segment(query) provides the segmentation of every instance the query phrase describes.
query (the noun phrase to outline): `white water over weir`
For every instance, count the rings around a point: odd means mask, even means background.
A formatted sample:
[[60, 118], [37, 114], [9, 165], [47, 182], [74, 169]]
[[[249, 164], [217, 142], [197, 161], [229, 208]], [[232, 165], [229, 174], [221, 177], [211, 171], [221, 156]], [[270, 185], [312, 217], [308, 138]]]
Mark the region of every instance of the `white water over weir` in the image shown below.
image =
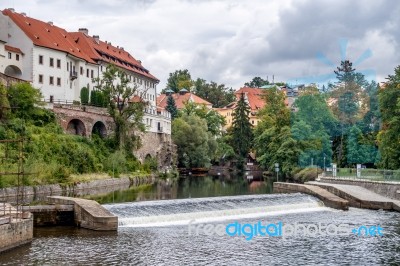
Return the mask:
[[148, 227], [161, 226], [184, 225], [190, 223], [202, 223], [236, 219], [252, 218], [303, 212], [307, 212], [324, 211], [329, 210], [323, 203], [314, 197], [304, 194], [296, 193], [294, 194], [279, 194], [257, 195], [236, 196], [222, 197], [200, 198], [136, 202], [128, 203], [103, 205], [112, 213], [118, 216], [119, 223], [119, 227]]

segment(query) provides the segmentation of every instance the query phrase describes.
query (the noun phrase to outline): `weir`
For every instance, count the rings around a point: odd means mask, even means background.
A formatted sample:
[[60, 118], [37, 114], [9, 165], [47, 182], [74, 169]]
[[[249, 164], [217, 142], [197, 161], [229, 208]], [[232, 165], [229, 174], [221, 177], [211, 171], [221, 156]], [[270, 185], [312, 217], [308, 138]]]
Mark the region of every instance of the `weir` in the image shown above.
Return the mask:
[[104, 205], [109, 211], [119, 217], [119, 227], [149, 227], [179, 225], [185, 225], [191, 223], [204, 223], [236, 219], [264, 217], [276, 215], [282, 215], [290, 213], [329, 211], [330, 209], [324, 206], [322, 202], [314, 197], [298, 193], [294, 194], [277, 194], [236, 196], [185, 199], [154, 201], [138, 202]]

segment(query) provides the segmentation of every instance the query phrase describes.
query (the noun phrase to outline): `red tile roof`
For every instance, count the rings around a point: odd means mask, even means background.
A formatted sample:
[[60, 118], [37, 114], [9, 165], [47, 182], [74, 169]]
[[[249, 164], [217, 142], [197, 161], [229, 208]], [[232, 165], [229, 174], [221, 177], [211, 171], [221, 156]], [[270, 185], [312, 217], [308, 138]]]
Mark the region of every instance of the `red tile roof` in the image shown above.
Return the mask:
[[25, 15], [14, 12], [8, 9], [3, 10], [4, 15], [9, 17], [32, 41], [35, 45], [52, 49], [62, 51], [77, 57], [85, 60], [91, 63], [95, 63], [91, 58], [81, 51], [81, 50], [67, 31], [63, 29], [48, 23], [25, 16]]
[[133, 56], [121, 48], [113, 46], [109, 43], [104, 42], [99, 40], [98, 42], [92, 37], [87, 35], [82, 32], [69, 32], [52, 24], [28, 17], [25, 15], [14, 12], [8, 9], [6, 9], [1, 12], [10, 18], [32, 41], [35, 45], [65, 52], [91, 63], [96, 63], [100, 60], [109, 63], [145, 76], [157, 82], [160, 81], [148, 71], [142, 66], [140, 61], [136, 60]]
[[21, 54], [23, 55], [23, 52], [18, 48], [12, 46], [6, 45], [4, 46], [5, 50]]
[[72, 32], [68, 33], [73, 37], [75, 41], [84, 52], [90, 56], [90, 58], [96, 61], [102, 61], [107, 62], [128, 70], [145, 76], [158, 82], [159, 80], [154, 76], [146, 69], [142, 66], [141, 62], [135, 59], [135, 58], [122, 48], [113, 46], [110, 43], [104, 42], [100, 40], [96, 41], [96, 39], [81, 32]]
[[239, 89], [239, 90], [235, 92], [236, 97], [238, 100], [243, 92], [247, 97], [252, 112], [256, 111], [264, 107], [265, 106], [265, 102], [262, 98], [264, 91], [263, 89], [257, 88], [244, 87]]
[[[178, 109], [182, 109], [189, 100], [191, 98], [193, 102], [197, 104], [202, 104], [211, 106], [212, 104], [196, 95], [192, 93], [188, 92], [184, 94], [175, 93], [171, 95], [175, 101], [176, 106]], [[167, 106], [167, 101], [168, 97], [166, 94], [162, 94], [157, 97], [157, 106], [164, 108]]]

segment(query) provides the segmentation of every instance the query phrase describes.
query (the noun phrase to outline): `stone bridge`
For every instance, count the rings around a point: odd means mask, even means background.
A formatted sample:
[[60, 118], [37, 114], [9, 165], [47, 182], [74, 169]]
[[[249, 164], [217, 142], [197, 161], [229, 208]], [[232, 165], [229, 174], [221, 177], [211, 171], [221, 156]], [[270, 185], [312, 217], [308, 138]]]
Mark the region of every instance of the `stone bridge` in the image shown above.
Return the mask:
[[90, 137], [93, 134], [97, 134], [103, 137], [108, 136], [113, 130], [114, 125], [113, 120], [108, 114], [106, 109], [97, 107], [88, 106], [84, 106], [61, 104], [51, 104], [54, 106], [49, 106], [53, 111], [56, 115], [59, 121], [61, 126], [66, 133], [77, 135]]
[[[48, 103], [47, 108], [54, 111], [61, 126], [66, 133], [88, 137], [91, 137], [93, 134], [97, 134], [103, 137], [109, 136], [114, 131], [114, 123], [112, 118], [108, 114], [106, 108], [102, 108], [90, 106], [84, 106], [65, 104]], [[135, 156], [142, 162], [147, 158], [156, 158], [158, 162], [158, 166], [161, 168], [175, 164], [176, 158], [176, 146], [172, 143], [170, 134], [168, 134], [157, 132], [146, 132], [140, 134], [142, 145], [140, 149], [134, 151]]]

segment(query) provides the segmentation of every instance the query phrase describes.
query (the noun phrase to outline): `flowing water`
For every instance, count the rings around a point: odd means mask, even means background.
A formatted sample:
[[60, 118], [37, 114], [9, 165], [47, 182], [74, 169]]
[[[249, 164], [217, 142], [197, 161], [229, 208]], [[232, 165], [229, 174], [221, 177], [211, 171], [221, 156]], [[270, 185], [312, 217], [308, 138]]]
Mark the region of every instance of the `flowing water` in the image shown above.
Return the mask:
[[[277, 194], [226, 196], [209, 197], [211, 187], [206, 192], [196, 194], [196, 198], [142, 201], [104, 204], [104, 206], [119, 217], [119, 232], [97, 232], [67, 227], [42, 228], [35, 230], [35, 238], [31, 244], [0, 255], [0, 262], [5, 265], [400, 265], [400, 214], [395, 212], [375, 211], [352, 208], [348, 211], [340, 211], [325, 207], [318, 199], [304, 194]], [[314, 237], [298, 235], [290, 237], [256, 236], [249, 241], [243, 236], [230, 236], [226, 234], [210, 233], [199, 229], [207, 226], [230, 225], [235, 223], [246, 224], [256, 224], [259, 220], [263, 223], [304, 224], [347, 224], [353, 227], [379, 225], [384, 229], [384, 236], [347, 235], [343, 236], [318, 236]], [[197, 185], [193, 187], [188, 185], [187, 190], [195, 193]]]

